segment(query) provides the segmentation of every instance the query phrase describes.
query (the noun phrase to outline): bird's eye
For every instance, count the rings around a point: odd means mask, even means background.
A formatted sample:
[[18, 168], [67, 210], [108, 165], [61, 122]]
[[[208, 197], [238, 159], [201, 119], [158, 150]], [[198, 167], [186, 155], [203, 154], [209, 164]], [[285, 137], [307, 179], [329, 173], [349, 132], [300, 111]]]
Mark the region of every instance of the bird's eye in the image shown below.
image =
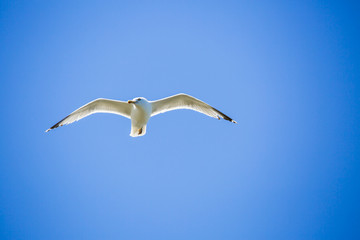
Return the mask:
[[141, 101], [141, 99], [139, 98], [136, 100]]

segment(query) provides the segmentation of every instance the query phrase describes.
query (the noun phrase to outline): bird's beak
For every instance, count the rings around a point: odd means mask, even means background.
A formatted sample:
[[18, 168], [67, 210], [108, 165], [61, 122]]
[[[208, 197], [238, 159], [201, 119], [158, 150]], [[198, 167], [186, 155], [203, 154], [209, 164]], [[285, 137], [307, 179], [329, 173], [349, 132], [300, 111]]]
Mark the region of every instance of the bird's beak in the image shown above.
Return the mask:
[[136, 102], [132, 100], [128, 100], [128, 103], [134, 103]]

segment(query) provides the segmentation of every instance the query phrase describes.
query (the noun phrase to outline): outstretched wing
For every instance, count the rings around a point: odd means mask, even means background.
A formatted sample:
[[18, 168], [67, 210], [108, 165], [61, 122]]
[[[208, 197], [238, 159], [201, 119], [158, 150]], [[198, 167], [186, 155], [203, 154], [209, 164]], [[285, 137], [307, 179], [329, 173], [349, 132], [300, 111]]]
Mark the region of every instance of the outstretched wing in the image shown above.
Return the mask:
[[209, 116], [220, 119], [220, 117], [231, 122], [236, 123], [236, 121], [232, 119], [228, 116], [216, 109], [212, 107], [204, 102], [189, 95], [181, 93], [176, 95], [172, 96], [166, 98], [151, 102], [152, 104], [152, 112], [151, 116], [152, 116], [169, 111], [179, 109], [189, 109], [194, 110]]
[[128, 118], [131, 118], [131, 108], [130, 104], [121, 101], [106, 99], [97, 99], [92, 101], [76, 110], [66, 117], [45, 131], [47, 132], [60, 126], [66, 125], [72, 123], [88, 116], [95, 113], [111, 113], [121, 115]]

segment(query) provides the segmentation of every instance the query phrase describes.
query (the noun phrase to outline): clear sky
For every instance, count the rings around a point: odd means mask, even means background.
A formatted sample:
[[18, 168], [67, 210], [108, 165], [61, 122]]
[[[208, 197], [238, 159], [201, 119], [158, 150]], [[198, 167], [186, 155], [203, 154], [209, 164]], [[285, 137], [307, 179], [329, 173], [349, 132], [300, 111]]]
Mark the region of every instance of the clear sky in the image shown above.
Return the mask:
[[[1, 108], [0, 165], [0, 239], [296, 239], [360, 239], [360, 123], [360, 29], [359, 4], [355, 1], [271, 1], [0, 1], [0, 104]], [[154, 100], [182, 92], [187, 93], [205, 101], [236, 120], [238, 124], [220, 121], [189, 110], [173, 111], [150, 119], [145, 137], [130, 138], [130, 120], [109, 113], [93, 115], [73, 124], [45, 133], [46, 129], [83, 104], [100, 97], [123, 100], [141, 96]]]

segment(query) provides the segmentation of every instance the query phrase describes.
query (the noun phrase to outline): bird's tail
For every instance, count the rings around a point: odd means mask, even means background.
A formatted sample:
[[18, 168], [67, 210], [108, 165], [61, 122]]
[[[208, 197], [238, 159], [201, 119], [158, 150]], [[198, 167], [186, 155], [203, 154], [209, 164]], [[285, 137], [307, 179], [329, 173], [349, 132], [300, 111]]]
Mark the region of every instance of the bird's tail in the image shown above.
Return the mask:
[[146, 125], [142, 126], [141, 128], [135, 127], [132, 126], [130, 136], [133, 137], [137, 137], [142, 136], [146, 134]]

